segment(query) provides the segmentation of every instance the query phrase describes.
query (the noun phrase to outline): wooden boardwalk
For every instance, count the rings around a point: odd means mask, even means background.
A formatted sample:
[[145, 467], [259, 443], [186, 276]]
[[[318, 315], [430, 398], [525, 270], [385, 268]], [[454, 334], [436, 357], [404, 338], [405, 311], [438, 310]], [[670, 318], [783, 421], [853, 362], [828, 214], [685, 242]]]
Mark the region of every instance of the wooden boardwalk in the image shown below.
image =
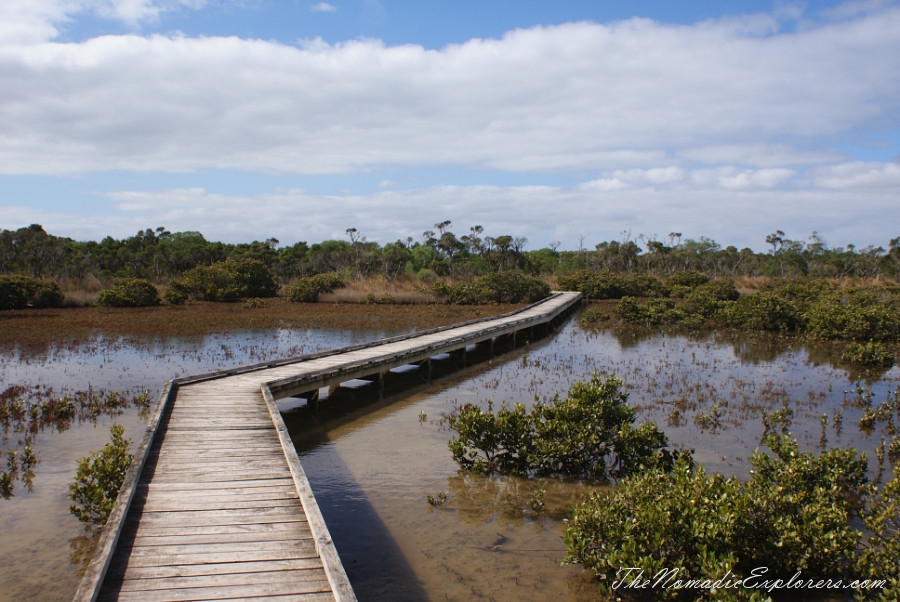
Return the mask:
[[275, 398], [301, 394], [315, 402], [319, 388], [362, 377], [378, 380], [390, 369], [415, 362], [426, 367], [431, 357], [448, 352], [464, 353], [468, 345], [487, 342], [554, 324], [580, 300], [578, 293], [559, 293], [544, 301], [514, 313], [371, 343], [170, 381], [164, 391], [76, 596], [75, 601], [112, 600], [328, 600], [351, 601], [356, 599], [275, 403]]

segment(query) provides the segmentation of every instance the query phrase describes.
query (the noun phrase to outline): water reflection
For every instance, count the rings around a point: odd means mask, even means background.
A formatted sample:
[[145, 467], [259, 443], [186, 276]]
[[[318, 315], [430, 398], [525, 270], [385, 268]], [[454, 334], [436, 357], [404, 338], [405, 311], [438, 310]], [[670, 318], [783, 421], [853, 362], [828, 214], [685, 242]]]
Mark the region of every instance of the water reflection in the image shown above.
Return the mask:
[[[859, 421], [889, 400], [900, 379], [900, 368], [864, 378], [836, 365], [837, 347], [774, 336], [703, 333], [661, 333], [638, 329], [583, 330], [571, 321], [553, 337], [493, 355], [483, 346], [433, 362], [431, 376], [419, 369], [396, 370], [382, 382], [324, 392], [317, 412], [295, 399], [280, 402], [295, 444], [360, 599], [393, 599], [400, 590], [407, 599], [493, 600], [596, 599], [596, 588], [576, 567], [561, 567], [563, 517], [589, 486], [552, 480], [532, 481], [460, 474], [446, 447], [451, 434], [441, 418], [461, 403], [546, 401], [597, 371], [622, 377], [641, 420], [656, 420], [675, 446], [695, 448], [695, 457], [710, 470], [743, 476], [764, 429], [764, 416], [774, 428], [789, 428], [807, 450], [830, 446], [854, 446], [890, 466], [888, 420], [871, 420], [871, 429], [859, 430]], [[141, 339], [99, 336], [87, 341], [59, 341], [39, 347], [5, 349], [0, 356], [0, 383], [52, 388], [58, 393], [81, 390], [149, 391], [155, 400], [164, 382], [173, 377], [361, 342], [396, 333], [375, 331], [266, 329], [195, 337]], [[130, 408], [115, 416], [99, 415], [95, 421], [36, 431], [33, 447], [41, 463], [34, 469], [33, 492], [19, 488], [12, 499], [0, 502], [0, 581], [11, 586], [1, 595], [18, 600], [69, 600], [74, 592], [93, 537], [68, 513], [65, 492], [75, 470], [75, 459], [103, 446], [113, 420], [124, 423], [131, 438], [144, 427], [136, 408]], [[435, 506], [427, 502], [442, 492], [447, 500]]]
[[[743, 340], [738, 335], [653, 333], [617, 330], [585, 332], [571, 322], [553, 338], [466, 366], [429, 384], [419, 375], [407, 375], [409, 390], [388, 394], [371, 387], [334, 391], [317, 412], [303, 406], [285, 414], [306, 470], [328, 522], [341, 555], [369, 563], [369, 574], [379, 574], [378, 550], [389, 543], [398, 547], [422, 584], [427, 599], [541, 600], [551, 596], [577, 600], [596, 600], [596, 587], [575, 567], [559, 566], [565, 552], [560, 538], [570, 506], [584, 496], [591, 486], [552, 480], [529, 481], [508, 477], [485, 477], [458, 472], [446, 445], [452, 436], [441, 417], [463, 403], [546, 401], [594, 372], [615, 373], [623, 378], [641, 419], [658, 421], [674, 446], [695, 449], [695, 458], [710, 470], [746, 477], [749, 457], [757, 449], [768, 419], [770, 429], [791, 430], [806, 450], [830, 446], [854, 446], [873, 455], [887, 427], [869, 436], [855, 427], [866, 410], [890, 395], [900, 376], [896, 367], [868, 388], [869, 401], [861, 401], [852, 377], [844, 369], [815, 361], [801, 343], [772, 336]], [[390, 541], [362, 540], [360, 534], [368, 533], [365, 515], [359, 522], [342, 512], [342, 483], [351, 483], [354, 498], [362, 496], [379, 517], [378, 532], [386, 531]], [[359, 578], [354, 584], [363, 599], [389, 599], [378, 585]], [[333, 474], [339, 459], [343, 477]], [[873, 479], [880, 469], [871, 462]]]

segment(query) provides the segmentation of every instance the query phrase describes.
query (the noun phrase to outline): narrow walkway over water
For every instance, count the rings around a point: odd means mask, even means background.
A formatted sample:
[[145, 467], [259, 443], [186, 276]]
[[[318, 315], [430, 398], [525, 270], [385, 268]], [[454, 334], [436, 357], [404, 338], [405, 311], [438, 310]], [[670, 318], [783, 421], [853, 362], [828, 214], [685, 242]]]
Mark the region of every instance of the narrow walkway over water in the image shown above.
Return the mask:
[[482, 343], [492, 345], [500, 336], [529, 341], [537, 328], [551, 328], [580, 301], [579, 293], [558, 293], [546, 300], [510, 314], [340, 349], [173, 380], [166, 386], [75, 599], [79, 601], [106, 600], [226, 600], [260, 598], [275, 600], [356, 600], [274, 400], [299, 395], [317, 404], [319, 388], [359, 378], [380, 381], [389, 370], [414, 363], [430, 370], [430, 358], [446, 353], [466, 354], [466, 347]]

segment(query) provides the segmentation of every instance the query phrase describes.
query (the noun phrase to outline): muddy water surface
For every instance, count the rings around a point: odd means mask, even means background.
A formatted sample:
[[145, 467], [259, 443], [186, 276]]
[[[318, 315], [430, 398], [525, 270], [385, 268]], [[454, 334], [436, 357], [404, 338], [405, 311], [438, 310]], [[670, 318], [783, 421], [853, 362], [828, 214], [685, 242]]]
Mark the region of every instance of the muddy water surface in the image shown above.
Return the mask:
[[[787, 425], [807, 450], [830, 446], [855, 446], [871, 454], [883, 433], [864, 436], [855, 425], [861, 414], [859, 394], [845, 371], [810, 360], [810, 352], [779, 339], [727, 340], [712, 335], [692, 338], [659, 334], [649, 337], [629, 332], [585, 332], [570, 322], [556, 337], [462, 369], [429, 385], [420, 376], [404, 375], [407, 386], [401, 393], [392, 393], [390, 378], [381, 394], [372, 387], [338, 391], [314, 413], [301, 406], [284, 412], [301, 459], [360, 600], [597, 600], [596, 588], [578, 567], [560, 566], [565, 554], [561, 537], [569, 507], [584, 496], [591, 487], [551, 480], [537, 481], [460, 474], [446, 445], [451, 436], [441, 418], [463, 403], [546, 401], [596, 371], [621, 374], [642, 419], [658, 421], [675, 446], [695, 448], [695, 456], [710, 470], [745, 476], [762, 432], [761, 411], [772, 413], [787, 405], [793, 411]], [[895, 368], [861, 394], [880, 402], [897, 386], [900, 371]]]
[[[561, 536], [568, 508], [590, 489], [577, 483], [476, 477], [459, 473], [445, 444], [451, 436], [442, 418], [459, 404], [545, 400], [595, 371], [616, 373], [624, 379], [641, 419], [657, 420], [675, 445], [692, 448], [708, 469], [744, 476], [762, 430], [761, 412], [791, 407], [790, 427], [806, 450], [826, 445], [854, 446], [872, 452], [884, 433], [862, 434], [856, 426], [866, 396], [877, 405], [900, 383], [900, 370], [892, 369], [865, 391], [845, 372], [822, 361], [822, 349], [806, 349], [781, 339], [730, 339], [719, 336], [642, 335], [629, 331], [583, 331], [572, 321], [551, 337], [494, 357], [472, 350], [464, 367], [458, 357], [435, 361], [432, 382], [417, 370], [389, 376], [382, 391], [359, 382], [324, 395], [318, 412], [293, 399], [279, 401], [316, 496], [360, 600], [594, 600], [597, 589], [577, 567], [561, 566], [564, 552]], [[98, 337], [78, 344], [60, 342], [35, 352], [6, 349], [0, 356], [0, 383], [50, 386], [56, 391], [87, 389], [149, 390], [155, 399], [168, 378], [379, 338], [395, 332], [270, 329], [196, 338], [136, 339]], [[48, 429], [36, 435], [35, 449], [40, 460], [31, 493], [18, 484], [13, 499], [0, 501], [0, 600], [69, 600], [92, 541], [67, 509], [66, 491], [78, 458], [104, 445], [113, 420], [126, 425], [126, 436], [138, 438], [144, 426], [136, 410], [130, 409], [119, 415], [73, 425], [63, 433]], [[14, 446], [20, 433], [9, 430], [0, 447]]]

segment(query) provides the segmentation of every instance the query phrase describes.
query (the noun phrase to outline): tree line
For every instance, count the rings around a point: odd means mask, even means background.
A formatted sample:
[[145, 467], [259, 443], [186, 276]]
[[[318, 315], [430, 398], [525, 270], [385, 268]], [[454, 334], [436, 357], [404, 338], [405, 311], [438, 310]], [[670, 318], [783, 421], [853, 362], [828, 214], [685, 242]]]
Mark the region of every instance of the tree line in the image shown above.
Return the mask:
[[830, 248], [816, 232], [801, 240], [792, 240], [780, 229], [765, 237], [766, 252], [721, 245], [710, 238], [685, 239], [676, 231], [661, 239], [623, 232], [618, 240], [602, 241], [589, 250], [580, 238], [577, 251], [559, 251], [559, 241], [537, 250], [526, 250], [527, 237], [505, 234], [488, 236], [481, 225], [471, 226], [466, 234], [456, 235], [449, 220], [436, 224], [419, 236], [384, 244], [369, 241], [357, 228], [347, 228], [346, 239], [281, 246], [276, 238], [237, 244], [209, 241], [199, 231], [171, 232], [163, 227], [145, 229], [123, 240], [108, 236], [99, 241], [77, 241], [47, 233], [39, 223], [14, 230], [0, 230], [0, 274], [19, 274], [66, 283], [94, 277], [104, 283], [123, 278], [142, 278], [161, 285], [199, 266], [209, 266], [222, 261], [254, 259], [262, 262], [281, 283], [318, 274], [337, 273], [348, 279], [382, 276], [389, 280], [412, 277], [427, 282], [442, 278], [470, 279], [497, 271], [519, 271], [539, 277], [559, 276], [584, 271], [667, 277], [680, 271], [698, 271], [713, 278], [767, 276], [807, 276], [875, 279], [900, 277], [900, 236], [889, 241], [887, 247], [868, 245]]

